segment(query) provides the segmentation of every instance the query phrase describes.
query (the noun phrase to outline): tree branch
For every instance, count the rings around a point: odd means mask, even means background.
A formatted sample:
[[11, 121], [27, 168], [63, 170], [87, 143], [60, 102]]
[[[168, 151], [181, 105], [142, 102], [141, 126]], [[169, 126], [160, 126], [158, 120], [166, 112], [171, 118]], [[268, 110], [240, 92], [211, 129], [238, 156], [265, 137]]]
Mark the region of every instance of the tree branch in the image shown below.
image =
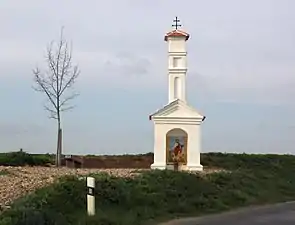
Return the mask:
[[[68, 93], [67, 90], [71, 88], [74, 84], [80, 73], [78, 65], [72, 66], [72, 44], [70, 45], [64, 38], [63, 31], [64, 27], [61, 28], [60, 38], [58, 42], [53, 41], [48, 45], [46, 50], [45, 59], [47, 63], [47, 70], [42, 71], [38, 66], [33, 70], [35, 86], [32, 88], [36, 91], [45, 93], [46, 96], [50, 103], [52, 107], [44, 106], [45, 110], [50, 113], [50, 118], [58, 119], [60, 122], [60, 112], [66, 111], [73, 108], [74, 106], [69, 105], [69, 102], [79, 95], [75, 93]], [[64, 96], [66, 92], [67, 92], [67, 96]]]
[[61, 88], [59, 95], [61, 96], [64, 92], [67, 89], [71, 87], [72, 87], [72, 86], [77, 78], [79, 76], [80, 72], [78, 68], [78, 66], [74, 66], [73, 71], [72, 69], [72, 73], [68, 80], [66, 81], [64, 87]]
[[49, 108], [48, 106], [44, 105], [45, 110], [47, 110], [50, 114], [49, 118], [56, 119], [57, 120], [58, 119], [56, 111]]
[[75, 98], [80, 94], [77, 93], [75, 93], [63, 99], [60, 104], [60, 108], [64, 111], [66, 110], [62, 109], [66, 106], [69, 101]]
[[50, 102], [51, 102], [55, 109], [57, 109], [57, 104], [56, 106], [55, 100], [57, 96], [54, 92], [54, 88], [53, 90], [49, 87], [51, 86], [49, 82], [42, 75], [38, 67], [33, 71], [33, 72], [35, 76], [35, 81], [37, 85], [37, 87], [33, 87], [36, 91], [40, 92], [44, 92], [47, 96]]

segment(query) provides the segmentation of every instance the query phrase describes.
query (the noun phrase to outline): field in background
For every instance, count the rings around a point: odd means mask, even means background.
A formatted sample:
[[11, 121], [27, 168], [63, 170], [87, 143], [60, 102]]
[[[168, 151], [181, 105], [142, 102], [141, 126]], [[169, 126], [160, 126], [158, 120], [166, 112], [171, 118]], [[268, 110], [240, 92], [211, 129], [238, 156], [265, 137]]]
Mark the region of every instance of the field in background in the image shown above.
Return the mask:
[[[245, 167], [249, 168], [253, 167], [271, 165], [277, 165], [282, 160], [295, 159], [295, 156], [291, 155], [260, 154], [242, 154], [220, 153], [201, 153], [201, 164], [206, 168], [234, 168]], [[109, 168], [131, 168], [148, 169], [153, 162], [153, 153], [145, 153], [147, 154], [127, 155], [105, 155], [97, 156], [93, 155], [77, 156], [80, 157], [84, 157], [90, 159], [94, 159], [95, 161], [96, 168], [100, 168], [104, 169]], [[43, 166], [47, 167], [54, 165], [55, 154], [31, 154], [20, 151], [17, 152], [0, 153], [0, 166]]]
[[[103, 155], [101, 156], [87, 155], [81, 156], [83, 155], [72, 156], [78, 158], [85, 158], [92, 161], [94, 160], [95, 168], [149, 168], [153, 161], [153, 153], [146, 153], [148, 154], [130, 155]], [[24, 165], [33, 166], [49, 166], [54, 165], [55, 155], [53, 154], [31, 154], [20, 151], [15, 152], [0, 153], [0, 166], [26, 166]], [[63, 156], [62, 164], [65, 165], [65, 160]]]

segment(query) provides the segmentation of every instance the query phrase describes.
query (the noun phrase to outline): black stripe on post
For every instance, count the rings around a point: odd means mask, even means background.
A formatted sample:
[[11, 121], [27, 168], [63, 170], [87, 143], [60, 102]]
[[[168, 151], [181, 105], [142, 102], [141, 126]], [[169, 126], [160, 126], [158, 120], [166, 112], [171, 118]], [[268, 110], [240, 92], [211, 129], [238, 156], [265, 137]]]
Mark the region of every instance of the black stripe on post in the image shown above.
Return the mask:
[[88, 191], [87, 194], [91, 196], [94, 196], [94, 188], [90, 187], [88, 187]]

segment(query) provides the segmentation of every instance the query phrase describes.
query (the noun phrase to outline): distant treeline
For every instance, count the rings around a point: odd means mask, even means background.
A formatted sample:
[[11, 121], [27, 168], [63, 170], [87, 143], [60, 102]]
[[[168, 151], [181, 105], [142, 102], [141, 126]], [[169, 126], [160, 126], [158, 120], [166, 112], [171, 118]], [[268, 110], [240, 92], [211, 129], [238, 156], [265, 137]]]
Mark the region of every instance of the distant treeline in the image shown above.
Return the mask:
[[20, 151], [4, 153], [0, 153], [0, 165], [3, 166], [46, 166], [51, 164], [54, 163], [54, 155], [46, 154], [30, 154], [20, 150]]

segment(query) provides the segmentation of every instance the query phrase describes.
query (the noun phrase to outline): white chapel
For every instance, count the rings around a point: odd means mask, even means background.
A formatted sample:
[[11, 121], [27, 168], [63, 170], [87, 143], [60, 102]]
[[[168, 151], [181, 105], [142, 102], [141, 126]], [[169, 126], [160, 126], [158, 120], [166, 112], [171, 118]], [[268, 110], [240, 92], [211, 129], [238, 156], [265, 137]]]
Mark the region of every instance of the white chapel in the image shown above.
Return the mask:
[[176, 16], [175, 23], [173, 26], [175, 29], [165, 35], [164, 39], [168, 45], [168, 104], [155, 112], [150, 117], [154, 124], [154, 162], [151, 166], [151, 169], [171, 169], [175, 168], [175, 162], [178, 162], [179, 170], [200, 171], [204, 169], [200, 162], [201, 142], [201, 125], [205, 118], [205, 117], [187, 103], [186, 96], [187, 57], [186, 44], [189, 38], [189, 34], [183, 31], [178, 29], [181, 25], [179, 25], [179, 21]]

